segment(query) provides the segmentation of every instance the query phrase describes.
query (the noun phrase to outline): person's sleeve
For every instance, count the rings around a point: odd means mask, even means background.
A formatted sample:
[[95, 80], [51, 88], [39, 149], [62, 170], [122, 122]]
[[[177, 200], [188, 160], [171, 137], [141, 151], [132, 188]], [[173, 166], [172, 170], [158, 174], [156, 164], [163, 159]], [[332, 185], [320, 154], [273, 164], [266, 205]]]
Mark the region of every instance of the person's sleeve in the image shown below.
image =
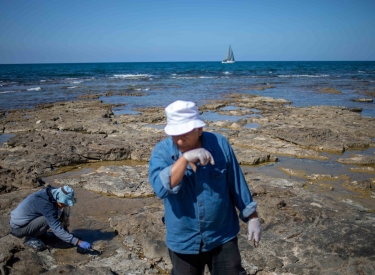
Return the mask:
[[228, 158], [227, 167], [228, 168], [227, 177], [230, 194], [235, 205], [235, 206], [239, 211], [239, 217], [243, 222], [247, 222], [249, 219], [248, 217], [256, 210], [257, 204], [253, 199], [250, 191], [240, 166], [232, 148], [226, 139], [223, 145], [227, 154], [227, 160]]
[[170, 188], [170, 178], [173, 164], [168, 163], [168, 157], [166, 153], [165, 155], [166, 150], [159, 144], [157, 144], [154, 149], [151, 156], [149, 164], [149, 180], [151, 184], [156, 195], [160, 198], [164, 198], [171, 194], [177, 194], [181, 187], [181, 183], [173, 188]]
[[58, 217], [58, 211], [54, 208], [52, 204], [46, 204], [43, 208], [43, 216], [45, 216], [47, 220], [47, 222], [50, 228], [57, 237], [66, 242], [70, 243], [76, 246], [79, 240], [79, 239], [75, 237], [71, 234], [64, 230]]

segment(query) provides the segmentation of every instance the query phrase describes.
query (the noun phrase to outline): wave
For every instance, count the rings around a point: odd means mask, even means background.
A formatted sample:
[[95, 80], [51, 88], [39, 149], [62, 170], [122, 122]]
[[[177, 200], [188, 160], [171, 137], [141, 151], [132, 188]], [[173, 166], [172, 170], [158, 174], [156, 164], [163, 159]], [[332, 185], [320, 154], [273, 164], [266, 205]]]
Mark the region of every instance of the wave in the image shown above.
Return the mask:
[[146, 74], [115, 74], [117, 75], [112, 75], [114, 76], [109, 78], [116, 79], [137, 79], [148, 78], [152, 77], [152, 75]]
[[18, 91], [2, 91], [4, 92], [0, 92], [0, 94], [4, 94], [11, 93], [20, 92]]
[[26, 90], [28, 91], [39, 91], [43, 89], [40, 87], [34, 87], [36, 88], [30, 88]]
[[325, 77], [329, 77], [329, 75], [322, 74], [320, 75], [277, 75], [277, 77], [286, 78], [292, 78], [305, 77], [312, 78]]
[[81, 81], [73, 81], [72, 84], [78, 84], [83, 83], [83, 80], [79, 80]]
[[215, 76], [177, 76], [179, 77], [175, 76], [177, 77], [170, 77], [173, 79], [213, 79], [218, 77]]

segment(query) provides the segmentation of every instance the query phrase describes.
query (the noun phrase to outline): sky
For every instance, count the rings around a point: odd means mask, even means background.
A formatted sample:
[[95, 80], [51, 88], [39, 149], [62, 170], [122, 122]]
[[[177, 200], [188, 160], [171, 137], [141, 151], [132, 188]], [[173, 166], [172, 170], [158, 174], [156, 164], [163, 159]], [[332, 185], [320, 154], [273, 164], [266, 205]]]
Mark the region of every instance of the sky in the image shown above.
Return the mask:
[[201, 61], [220, 61], [225, 58], [229, 45], [232, 47], [236, 61], [375, 61], [375, 0], [199, 0], [137, 0], [107, 1], [95, 0], [64, 1], [50, 0], [0, 0], [0, 64], [110, 62]]

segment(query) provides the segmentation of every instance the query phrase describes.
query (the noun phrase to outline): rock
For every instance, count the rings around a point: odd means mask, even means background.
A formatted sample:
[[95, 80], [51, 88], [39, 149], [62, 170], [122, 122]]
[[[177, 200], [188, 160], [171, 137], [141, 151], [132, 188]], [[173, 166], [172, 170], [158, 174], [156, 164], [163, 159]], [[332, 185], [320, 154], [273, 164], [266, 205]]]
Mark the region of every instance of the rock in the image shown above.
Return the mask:
[[362, 113], [362, 108], [358, 107], [350, 107], [352, 108], [347, 108], [347, 110], [354, 112], [360, 113], [361, 111]]
[[[153, 274], [153, 272], [147, 272], [151, 270], [151, 264], [146, 260], [141, 259], [135, 254], [125, 249], [118, 249], [116, 255], [106, 258], [100, 259], [96, 259], [89, 262], [83, 271], [87, 271], [91, 270], [95, 271], [96, 269], [106, 271], [107, 273], [71, 273], [74, 274], [106, 274], [104, 275], [111, 274]], [[110, 273], [107, 271], [114, 271]]]
[[[15, 254], [22, 250], [22, 240], [15, 237], [10, 234], [0, 238], [0, 266], [3, 270], [7, 270], [9, 268], [5, 267], [14, 259], [14, 254]], [[35, 268], [37, 269], [35, 270], [41, 271], [44, 269]], [[1, 270], [0, 271], [3, 273]], [[33, 273], [36, 274], [38, 273]]]
[[170, 269], [171, 265], [167, 248], [165, 242], [165, 226], [162, 220], [164, 215], [164, 211], [161, 204], [156, 204], [156, 205], [148, 207], [135, 214], [122, 216], [116, 216], [110, 219], [110, 224], [112, 228], [122, 236], [124, 237], [124, 244], [135, 251], [139, 251], [153, 262], [158, 262], [163, 261], [163, 265], [168, 269]]
[[330, 87], [328, 88], [323, 88], [319, 90], [319, 91], [323, 93], [336, 94], [342, 94], [342, 92], [334, 88]]
[[354, 102], [364, 102], [369, 103], [373, 102], [373, 99], [371, 98], [359, 98], [351, 100]]
[[112, 272], [110, 267], [94, 267], [86, 266], [78, 268], [71, 265], [62, 265], [43, 273], [43, 274], [50, 275], [61, 274], [88, 275], [86, 274], [95, 275], [111, 275], [118, 274]]
[[375, 168], [373, 167], [368, 166], [364, 167], [354, 167], [350, 168], [350, 171], [354, 172], [363, 173], [371, 173], [375, 174]]
[[246, 148], [241, 148], [233, 145], [233, 149], [237, 158], [238, 162], [242, 165], [255, 165], [264, 163], [269, 162], [277, 162], [277, 157], [271, 155], [257, 150], [254, 150]]
[[357, 181], [353, 181], [344, 183], [344, 187], [345, 186], [351, 189], [356, 190], [364, 191], [368, 191], [372, 190], [375, 182], [375, 178], [374, 180], [365, 179], [367, 180]]
[[337, 159], [338, 162], [346, 164], [365, 165], [371, 165], [375, 164], [375, 156], [362, 155], [358, 154], [354, 154], [349, 158], [341, 158]]
[[261, 135], [255, 134], [249, 131], [241, 131], [237, 136], [229, 138], [230, 142], [235, 146], [256, 150], [260, 152], [264, 152], [269, 154], [273, 154], [294, 156], [302, 158], [327, 159], [318, 152], [300, 147], [282, 140], [273, 138], [267, 135]]
[[85, 189], [108, 195], [114, 195], [118, 197], [130, 197], [134, 198], [139, 197], [146, 197], [154, 195], [154, 191], [148, 181], [148, 166], [144, 165], [142, 166], [137, 166], [133, 167], [127, 166], [122, 166], [100, 167], [95, 173], [85, 174], [81, 175], [75, 178], [63, 179], [56, 179], [55, 182], [61, 185], [80, 185]]
[[[162, 201], [155, 198], [147, 177], [147, 161], [155, 144], [166, 137], [162, 130], [166, 122], [163, 107], [138, 109], [139, 114], [114, 116], [110, 105], [95, 101], [77, 101], [44, 105], [34, 109], [5, 112], [1, 121], [4, 132], [16, 134], [0, 147], [0, 267], [11, 274], [61, 274], [169, 274], [171, 266], [165, 241], [165, 227], [162, 220], [164, 214]], [[375, 220], [373, 213], [373, 182], [368, 173], [373, 173], [374, 155], [359, 154], [338, 158], [339, 162], [367, 166], [351, 168], [357, 173], [364, 173], [369, 180], [356, 180], [346, 175], [335, 176], [302, 167], [281, 167], [283, 177], [274, 177], [267, 173], [254, 172], [262, 169], [253, 165], [264, 164], [279, 168], [285, 158], [306, 158], [323, 165], [327, 164], [327, 152], [341, 153], [351, 149], [365, 150], [374, 144], [375, 128], [368, 125], [374, 125], [375, 119], [363, 117], [347, 108], [322, 106], [295, 108], [286, 100], [240, 94], [233, 95], [200, 107], [200, 111], [216, 110], [225, 115], [248, 116], [238, 121], [210, 121], [205, 129], [223, 134], [230, 142], [244, 171], [246, 180], [257, 203], [263, 230], [260, 246], [255, 249], [247, 239], [247, 226], [243, 222], [238, 236], [243, 264], [249, 274], [265, 275], [274, 274], [366, 274], [373, 274], [375, 269], [373, 227]], [[73, 171], [68, 175], [56, 175], [54, 184], [70, 184], [74, 187], [80, 202], [72, 208], [71, 223], [73, 233], [92, 242], [98, 253], [93, 252], [81, 254], [69, 245], [55, 240], [45, 244], [50, 248], [42, 252], [35, 252], [25, 247], [22, 240], [9, 235], [8, 220], [11, 211], [25, 196], [45, 186], [39, 179], [67, 166], [94, 162], [97, 170], [84, 173]], [[245, 123], [259, 123], [258, 129], [245, 129]], [[121, 160], [129, 160], [130, 164], [122, 165]], [[231, 105], [235, 110], [222, 110]]]

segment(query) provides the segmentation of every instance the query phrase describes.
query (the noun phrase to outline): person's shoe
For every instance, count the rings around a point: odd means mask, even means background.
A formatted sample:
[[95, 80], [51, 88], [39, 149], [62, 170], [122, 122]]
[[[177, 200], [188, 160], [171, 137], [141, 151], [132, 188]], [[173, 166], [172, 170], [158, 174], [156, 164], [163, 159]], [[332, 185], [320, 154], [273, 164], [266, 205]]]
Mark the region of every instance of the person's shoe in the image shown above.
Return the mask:
[[46, 247], [42, 240], [38, 239], [39, 238], [30, 237], [26, 237], [24, 243], [27, 246], [32, 248], [36, 251], [42, 251], [46, 249]]

